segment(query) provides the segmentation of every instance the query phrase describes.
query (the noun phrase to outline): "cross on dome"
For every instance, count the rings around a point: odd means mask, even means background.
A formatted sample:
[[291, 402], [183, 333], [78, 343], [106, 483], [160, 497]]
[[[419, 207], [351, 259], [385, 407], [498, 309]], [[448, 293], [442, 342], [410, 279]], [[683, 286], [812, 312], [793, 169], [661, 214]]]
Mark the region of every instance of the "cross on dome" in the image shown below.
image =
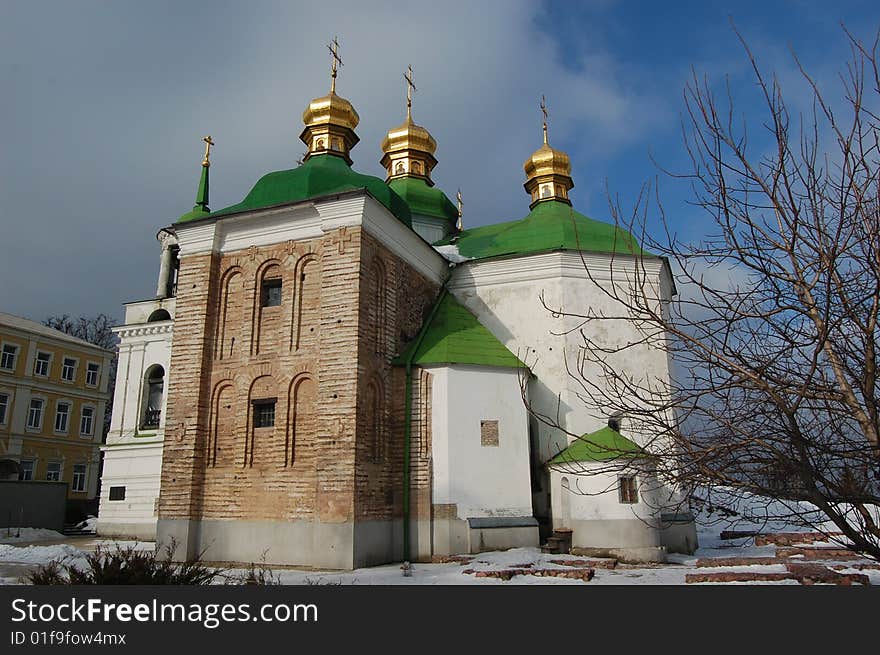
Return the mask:
[[331, 94], [335, 93], [335, 89], [338, 67], [344, 65], [342, 60], [338, 53], [339, 46], [338, 39], [335, 35], [333, 39], [327, 46], [332, 56], [331, 69]]

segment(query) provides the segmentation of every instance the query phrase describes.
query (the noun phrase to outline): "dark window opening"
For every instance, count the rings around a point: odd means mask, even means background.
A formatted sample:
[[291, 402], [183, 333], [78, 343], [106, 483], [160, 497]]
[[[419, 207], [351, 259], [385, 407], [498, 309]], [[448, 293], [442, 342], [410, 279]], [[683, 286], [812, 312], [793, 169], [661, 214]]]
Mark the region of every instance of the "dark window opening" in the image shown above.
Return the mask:
[[126, 492], [126, 486], [111, 486], [109, 490], [109, 501], [120, 501], [125, 500]]
[[148, 316], [148, 322], [152, 322], [170, 320], [171, 318], [170, 314], [167, 310], [163, 309], [157, 309]]
[[612, 417], [608, 419], [608, 427], [620, 433], [621, 425], [621, 421], [620, 417]]
[[282, 279], [269, 279], [263, 281], [262, 286], [261, 302], [263, 307], [281, 306]]
[[275, 423], [275, 406], [276, 402], [273, 398], [272, 400], [266, 400], [254, 401], [253, 405], [254, 417], [254, 427], [258, 428], [273, 427]]
[[626, 504], [634, 504], [638, 502], [638, 495], [636, 481], [636, 477], [631, 475], [632, 476], [623, 476], [619, 478], [619, 502]]
[[175, 297], [177, 291], [180, 267], [179, 252], [179, 247], [175, 246], [171, 246], [171, 267], [168, 278], [166, 290], [166, 297]]
[[160, 424], [164, 390], [164, 369], [159, 365], [155, 365], [148, 369], [146, 383], [146, 393], [145, 404], [141, 427], [144, 428], [157, 428]]

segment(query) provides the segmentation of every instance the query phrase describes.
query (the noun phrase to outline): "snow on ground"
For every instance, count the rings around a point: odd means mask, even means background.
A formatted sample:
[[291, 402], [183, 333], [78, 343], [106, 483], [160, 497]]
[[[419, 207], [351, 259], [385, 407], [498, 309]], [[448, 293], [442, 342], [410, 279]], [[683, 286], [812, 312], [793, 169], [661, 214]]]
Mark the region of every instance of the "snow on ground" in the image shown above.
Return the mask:
[[[722, 530], [774, 532], [797, 532], [811, 529], [790, 521], [774, 519], [787, 511], [787, 504], [758, 497], [744, 498], [727, 493], [722, 489], [713, 489], [711, 494], [696, 494], [702, 501], [695, 504], [700, 548], [692, 555], [670, 554], [666, 564], [619, 564], [613, 569], [596, 567], [593, 579], [587, 583], [577, 579], [550, 576], [516, 575], [508, 581], [492, 577], [479, 577], [467, 572], [518, 569], [573, 569], [552, 560], [578, 560], [575, 556], [542, 553], [539, 548], [520, 548], [474, 555], [472, 561], [441, 563], [412, 563], [410, 576], [404, 576], [399, 563], [347, 571], [319, 571], [277, 567], [265, 569], [269, 577], [284, 585], [532, 585], [536, 584], [601, 585], [682, 585], [688, 573], [736, 572], [747, 573], [783, 573], [787, 570], [782, 562], [763, 565], [750, 564], [726, 567], [696, 567], [697, 559], [740, 557], [772, 557], [776, 555], [775, 545], [755, 546], [753, 536], [723, 541], [719, 535]], [[118, 541], [87, 537], [69, 538], [66, 542], [46, 545], [24, 545], [2, 544], [5, 529], [0, 529], [0, 584], [17, 584], [37, 565], [61, 558], [66, 563], [80, 563], [86, 553], [101, 547], [112, 549], [117, 546], [151, 550], [156, 546], [151, 542]], [[872, 584], [880, 586], [880, 570], [858, 569], [852, 561], [823, 561], [822, 564], [846, 574], [857, 573], [868, 576]], [[24, 528], [16, 544], [37, 540], [64, 539], [58, 533]], [[232, 577], [246, 575], [247, 569], [232, 569], [227, 574]], [[771, 584], [798, 584], [797, 580], [782, 580]], [[814, 509], [799, 503], [796, 509], [809, 511]], [[832, 543], [814, 543], [814, 547], [837, 545]], [[816, 516], [816, 523], [822, 525], [821, 517]]]
[[77, 548], [69, 544], [64, 543], [55, 545], [42, 546], [30, 545], [26, 546], [0, 545], [0, 562], [19, 564], [44, 564], [54, 560], [62, 560], [66, 562], [82, 559], [85, 554]]
[[0, 528], [0, 544], [18, 544], [42, 541], [61, 540], [65, 539], [64, 535], [56, 531], [42, 528], [20, 527], [9, 527], [7, 528]]

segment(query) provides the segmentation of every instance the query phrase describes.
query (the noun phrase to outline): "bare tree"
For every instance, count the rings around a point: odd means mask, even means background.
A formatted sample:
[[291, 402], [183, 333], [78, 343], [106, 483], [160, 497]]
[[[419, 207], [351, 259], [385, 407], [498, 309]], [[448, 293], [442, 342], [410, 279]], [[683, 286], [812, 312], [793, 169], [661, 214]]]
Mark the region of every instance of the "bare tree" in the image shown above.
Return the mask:
[[72, 317], [67, 314], [51, 316], [44, 320], [42, 324], [88, 342], [102, 348], [111, 350], [115, 348], [118, 340], [112, 329], [115, 324], [115, 320], [102, 312], [94, 316]]
[[[774, 499], [767, 516], [809, 525], [872, 557], [880, 559], [880, 471], [878, 355], [880, 304], [880, 143], [878, 49], [880, 30], [868, 46], [843, 28], [852, 54], [839, 78], [842, 94], [828, 94], [793, 56], [813, 101], [808, 113], [792, 115], [776, 76], [767, 76], [738, 32], [766, 110], [756, 129], [736, 111], [729, 84], [719, 99], [708, 81], [694, 73], [685, 90], [684, 137], [692, 168], [683, 178], [690, 180], [694, 202], [711, 221], [711, 235], [694, 244], [671, 233], [659, 198], [648, 184], [630, 211], [613, 198], [609, 204], [615, 221], [643, 239], [645, 249], [669, 261], [679, 293], [671, 302], [663, 302], [645, 256], [617, 257], [610, 266], [624, 285], [591, 279], [620, 309], [619, 313], [547, 308], [576, 320], [582, 352], [571, 372], [580, 383], [582, 400], [610, 415], [624, 415], [652, 438], [646, 446], [652, 458], [627, 464], [684, 489], [722, 486], [735, 496], [758, 495]], [[628, 349], [665, 349], [673, 365], [673, 380], [653, 378], [640, 371], [615, 369], [615, 359]], [[639, 328], [640, 340], [610, 345], [596, 324], [626, 320]], [[650, 238], [646, 225], [656, 214], [663, 226], [663, 238]]]
[[[88, 342], [104, 349], [115, 351], [119, 340], [112, 330], [115, 324], [115, 320], [104, 313], [100, 313], [94, 316], [71, 317], [67, 314], [51, 316], [44, 320], [42, 324]], [[109, 374], [108, 390], [110, 395], [106, 405], [104, 419], [104, 434], [108, 433], [111, 414], [117, 367], [117, 359], [114, 355], [111, 359]]]

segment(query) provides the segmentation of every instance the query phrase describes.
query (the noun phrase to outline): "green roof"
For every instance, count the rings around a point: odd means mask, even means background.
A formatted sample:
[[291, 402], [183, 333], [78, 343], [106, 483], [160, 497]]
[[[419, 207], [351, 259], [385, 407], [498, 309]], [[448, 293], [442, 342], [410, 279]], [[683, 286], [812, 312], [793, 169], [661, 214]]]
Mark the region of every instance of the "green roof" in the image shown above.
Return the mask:
[[636, 255], [651, 254], [642, 250], [632, 235], [627, 231], [614, 225], [594, 220], [579, 213], [566, 203], [559, 201], [538, 202], [525, 219], [464, 230], [458, 236], [445, 239], [435, 245], [455, 244], [462, 256], [477, 259], [507, 255], [517, 255], [557, 250], [579, 250], [592, 252]]
[[[412, 363], [416, 365], [435, 364], [466, 364], [513, 368], [522, 368], [526, 366], [512, 353], [486, 328], [481, 324], [473, 314], [455, 300], [453, 296], [447, 293], [442, 299], [430, 323], [427, 327], [417, 352], [413, 356]], [[405, 364], [415, 346], [415, 341], [406, 351], [394, 360], [394, 364]]]
[[[237, 213], [256, 210], [306, 200], [312, 198], [364, 188], [407, 226], [411, 226], [411, 216], [409, 206], [380, 178], [357, 173], [340, 157], [326, 154], [311, 157], [298, 168], [268, 173], [260, 178], [242, 202], [208, 214], [211, 218]], [[185, 215], [179, 222], [193, 219]]]
[[388, 184], [397, 194], [407, 202], [412, 214], [442, 219], [454, 223], [458, 217], [457, 209], [445, 194], [438, 188], [429, 186], [424, 179], [413, 177], [393, 178]]
[[555, 457], [547, 463], [553, 465], [578, 462], [603, 462], [610, 461], [620, 458], [630, 458], [645, 454], [643, 449], [610, 427], [606, 426], [595, 432], [581, 436]]

